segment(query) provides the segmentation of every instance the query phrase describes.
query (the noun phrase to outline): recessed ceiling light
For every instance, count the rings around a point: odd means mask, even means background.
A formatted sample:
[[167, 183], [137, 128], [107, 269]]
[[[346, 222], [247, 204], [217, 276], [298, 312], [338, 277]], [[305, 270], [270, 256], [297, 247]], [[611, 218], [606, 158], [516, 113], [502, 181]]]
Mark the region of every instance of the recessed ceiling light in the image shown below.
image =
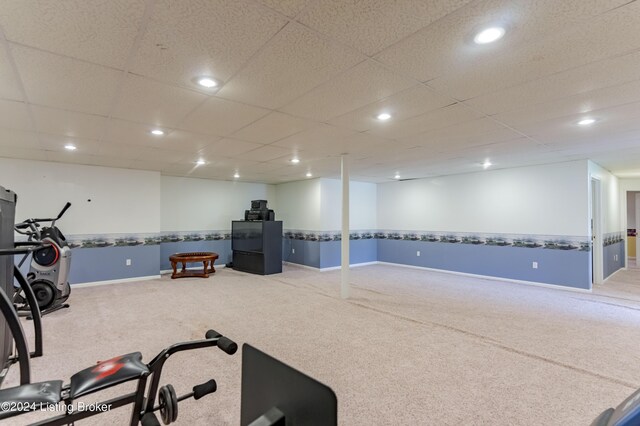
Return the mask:
[[73, 151], [77, 149], [77, 147], [75, 145], [71, 144], [66, 144], [64, 147], [66, 150]]
[[300, 162], [300, 159], [296, 157], [295, 157], [290, 160], [290, 161], [295, 164], [296, 164]]
[[163, 130], [159, 129], [152, 129], [150, 133], [157, 136], [161, 136], [165, 134], [165, 132]]
[[488, 160], [486, 160], [482, 165], [484, 169], [486, 169], [492, 166], [492, 163]]
[[385, 121], [391, 118], [391, 114], [387, 113], [381, 113], [377, 115], [377, 119], [381, 121]]
[[216, 80], [211, 77], [204, 76], [196, 79], [197, 84], [205, 88], [209, 89], [217, 87], [219, 84]]
[[400, 179], [400, 177], [401, 177], [399, 173], [396, 173], [394, 177], [396, 179]]
[[505, 29], [501, 27], [492, 27], [483, 30], [476, 34], [473, 41], [477, 44], [486, 44], [494, 42], [498, 40], [503, 37], [505, 33]]
[[206, 161], [202, 159], [198, 159], [196, 162], [197, 165], [202, 165], [206, 164]]
[[585, 126], [593, 124], [596, 120], [592, 118], [587, 118], [580, 120], [578, 123], [578, 125]]
[[311, 172], [307, 172], [306, 175], [306, 177], [312, 177], [313, 176]]
[[232, 176], [237, 179], [238, 178], [240, 178], [240, 176], [238, 172], [237, 172]]

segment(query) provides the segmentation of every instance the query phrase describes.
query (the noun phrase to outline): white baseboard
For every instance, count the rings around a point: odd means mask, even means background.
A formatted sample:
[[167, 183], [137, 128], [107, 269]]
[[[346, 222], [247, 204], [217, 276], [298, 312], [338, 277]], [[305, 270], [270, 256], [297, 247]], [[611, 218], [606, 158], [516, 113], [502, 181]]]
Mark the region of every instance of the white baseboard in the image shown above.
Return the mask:
[[378, 264], [402, 267], [407, 268], [431, 271], [461, 276], [471, 277], [511, 283], [548, 288], [585, 293], [591, 293], [592, 289], [583, 289], [553, 284], [542, 283], [529, 281], [512, 279], [486, 275], [482, 275], [446, 270], [424, 267], [379, 261]]
[[106, 285], [122, 283], [139, 281], [143, 281], [162, 278], [160, 275], [156, 275], [152, 276], [146, 276], [120, 279], [101, 281], [90, 282], [74, 284], [70, 284], [72, 288], [78, 288], [99, 286]]

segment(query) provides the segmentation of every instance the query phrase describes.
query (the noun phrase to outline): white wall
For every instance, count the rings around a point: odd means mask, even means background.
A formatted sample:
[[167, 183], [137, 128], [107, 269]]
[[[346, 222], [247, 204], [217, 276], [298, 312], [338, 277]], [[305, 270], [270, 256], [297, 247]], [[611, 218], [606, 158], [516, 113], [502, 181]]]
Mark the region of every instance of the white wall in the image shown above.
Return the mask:
[[21, 220], [32, 217], [49, 217], [57, 215], [67, 201], [71, 202], [72, 206], [58, 224], [65, 234], [140, 233], [149, 233], [158, 232], [160, 228], [160, 174], [156, 172], [36, 161], [0, 158], [0, 185], [17, 193], [18, 197], [16, 220]]
[[312, 179], [310, 180], [293, 182], [277, 185], [275, 190], [276, 198], [277, 210], [275, 211], [277, 220], [283, 220], [283, 229], [305, 230], [320, 231], [324, 230], [321, 217], [321, 197], [322, 195], [320, 179]]
[[618, 232], [622, 230], [621, 213], [627, 210], [621, 210], [622, 200], [619, 184], [619, 179], [607, 170], [590, 161], [588, 162], [589, 172], [589, 176], [599, 179], [601, 183], [602, 219], [603, 229], [602, 233]]
[[562, 163], [498, 170], [491, 170], [475, 173], [409, 181], [392, 182], [378, 185], [378, 229], [523, 234], [585, 236], [589, 234], [587, 164], [586, 160]]
[[[349, 207], [350, 229], [355, 230], [372, 230], [377, 229], [377, 185], [373, 183], [350, 181], [349, 194], [350, 200]], [[323, 231], [340, 230], [342, 225], [342, 185], [341, 180], [333, 179], [321, 179], [321, 203], [322, 213], [321, 218]]]
[[274, 185], [252, 183], [221, 181], [202, 179], [162, 176], [160, 180], [161, 184], [161, 231], [170, 231], [226, 230], [231, 229], [231, 220], [244, 220], [244, 211], [251, 208], [251, 200], [264, 199], [268, 201], [268, 207], [276, 211], [276, 219], [281, 219], [276, 204], [276, 193]]

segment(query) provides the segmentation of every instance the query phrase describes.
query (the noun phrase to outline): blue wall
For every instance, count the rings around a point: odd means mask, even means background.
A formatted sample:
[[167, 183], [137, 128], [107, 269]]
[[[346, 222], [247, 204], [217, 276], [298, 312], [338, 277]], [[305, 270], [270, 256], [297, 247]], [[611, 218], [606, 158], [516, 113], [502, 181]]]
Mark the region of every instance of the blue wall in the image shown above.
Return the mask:
[[611, 244], [603, 246], [603, 256], [604, 260], [603, 265], [603, 273], [604, 279], [608, 277], [618, 270], [622, 268], [624, 264], [625, 255], [625, 251], [624, 240]]
[[[481, 245], [437, 242], [379, 239], [378, 244], [378, 260], [380, 261], [466, 273], [499, 277], [510, 279], [560, 285], [585, 289], [590, 289], [590, 251]], [[532, 268], [533, 262], [538, 262], [538, 269]], [[416, 255], [420, 250], [420, 256]]]
[[[284, 238], [283, 241], [283, 261], [289, 262], [322, 269], [327, 268], [340, 266], [341, 262], [341, 241], [314, 241]], [[375, 239], [367, 239], [365, 240], [350, 240], [350, 264], [356, 264], [378, 261], [377, 248], [377, 244]]]
[[[481, 238], [473, 235], [435, 234], [395, 231], [356, 231], [350, 237], [350, 264], [357, 264], [378, 261], [488, 276], [566, 286], [583, 289], [590, 289], [591, 247], [582, 237], [512, 237], [501, 235], [486, 235]], [[161, 270], [171, 270], [169, 255], [180, 252], [206, 251], [219, 253], [218, 266], [232, 261], [231, 241], [227, 231], [209, 231], [205, 233], [171, 234], [112, 238], [86, 238], [74, 247], [70, 283], [77, 283], [130, 278], [158, 275]], [[323, 233], [286, 232], [283, 241], [283, 261], [321, 269], [341, 266], [341, 244], [339, 232]], [[623, 266], [625, 253], [624, 242], [616, 233], [608, 237], [603, 250], [605, 279]], [[131, 266], [126, 266], [126, 259], [131, 259]], [[533, 262], [537, 262], [538, 268], [532, 268]], [[138, 245], [119, 245], [133, 242]]]
[[[158, 275], [160, 270], [160, 245], [141, 245], [137, 246], [131, 246], [92, 248], [72, 248], [72, 257], [69, 280], [71, 284], [77, 283], [101, 281]], [[131, 266], [126, 266], [126, 259], [131, 259]]]
[[213, 252], [218, 254], [219, 258], [215, 261], [214, 265], [222, 265], [231, 262], [231, 240], [219, 240], [217, 241], [200, 241], [164, 242], [160, 244], [160, 251], [159, 256], [160, 262], [160, 266], [159, 270], [171, 270], [171, 265], [169, 259], [170, 256], [176, 253], [195, 252]]

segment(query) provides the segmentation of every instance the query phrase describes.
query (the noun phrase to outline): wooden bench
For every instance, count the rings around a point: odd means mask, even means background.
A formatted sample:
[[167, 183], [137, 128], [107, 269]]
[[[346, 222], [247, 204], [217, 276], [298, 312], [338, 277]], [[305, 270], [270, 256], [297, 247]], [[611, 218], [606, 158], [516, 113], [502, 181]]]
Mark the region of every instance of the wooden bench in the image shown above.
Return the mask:
[[[173, 271], [171, 278], [174, 279], [184, 277], [197, 277], [208, 278], [210, 273], [215, 273], [214, 262], [219, 257], [217, 253], [209, 252], [192, 252], [188, 253], [177, 253], [170, 256], [170, 260]], [[203, 271], [192, 271], [186, 270], [186, 263], [203, 262]], [[177, 263], [181, 263], [182, 267], [181, 272], [177, 272]]]

